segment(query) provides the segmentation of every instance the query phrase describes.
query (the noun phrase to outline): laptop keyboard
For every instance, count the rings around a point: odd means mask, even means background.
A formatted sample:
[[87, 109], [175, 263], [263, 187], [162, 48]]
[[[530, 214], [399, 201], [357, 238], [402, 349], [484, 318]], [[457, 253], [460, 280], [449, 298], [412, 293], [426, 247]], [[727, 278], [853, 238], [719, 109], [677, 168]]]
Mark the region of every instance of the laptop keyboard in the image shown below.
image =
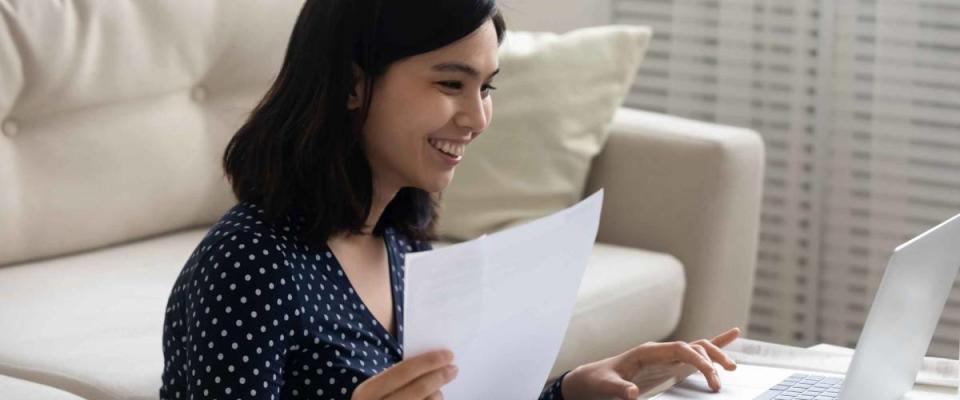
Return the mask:
[[802, 374], [798, 373], [790, 376], [761, 395], [754, 400], [779, 400], [783, 399], [812, 400], [820, 400], [837, 399], [843, 382], [843, 378], [831, 377], [816, 375]]

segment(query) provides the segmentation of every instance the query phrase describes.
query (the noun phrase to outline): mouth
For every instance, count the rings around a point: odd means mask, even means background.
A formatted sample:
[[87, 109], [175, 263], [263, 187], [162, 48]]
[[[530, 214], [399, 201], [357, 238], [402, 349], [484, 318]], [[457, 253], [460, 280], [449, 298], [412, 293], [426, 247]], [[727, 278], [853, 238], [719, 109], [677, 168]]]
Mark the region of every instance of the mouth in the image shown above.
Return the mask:
[[464, 157], [466, 144], [453, 142], [440, 139], [428, 138], [428, 141], [432, 147], [445, 157], [453, 161], [460, 161]]

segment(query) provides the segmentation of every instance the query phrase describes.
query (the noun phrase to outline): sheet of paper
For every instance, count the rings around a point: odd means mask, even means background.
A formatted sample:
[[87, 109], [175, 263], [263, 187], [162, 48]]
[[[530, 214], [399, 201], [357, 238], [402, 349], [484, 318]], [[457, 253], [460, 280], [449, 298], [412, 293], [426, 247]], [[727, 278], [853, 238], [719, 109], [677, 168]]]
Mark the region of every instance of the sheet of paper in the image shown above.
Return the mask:
[[576, 299], [576, 295], [596, 237], [603, 198], [602, 189], [574, 206], [526, 224], [465, 242], [426, 252], [408, 254], [406, 259], [404, 341], [404, 357], [412, 357], [431, 350], [446, 349], [453, 351], [459, 373], [456, 379], [443, 388], [444, 398], [454, 400], [485, 399], [536, 399], [558, 354]]
[[[922, 362], [921, 367], [917, 375], [917, 384], [955, 388], [960, 384], [960, 364], [959, 360], [927, 356]], [[809, 348], [809, 350], [825, 353], [844, 355], [851, 359], [855, 350], [849, 348], [826, 344], [820, 344]]]
[[838, 354], [834, 352], [823, 352], [804, 348], [739, 338], [723, 350], [739, 364], [744, 364], [794, 369], [799, 369], [817, 372], [844, 374], [850, 362], [852, 354]]

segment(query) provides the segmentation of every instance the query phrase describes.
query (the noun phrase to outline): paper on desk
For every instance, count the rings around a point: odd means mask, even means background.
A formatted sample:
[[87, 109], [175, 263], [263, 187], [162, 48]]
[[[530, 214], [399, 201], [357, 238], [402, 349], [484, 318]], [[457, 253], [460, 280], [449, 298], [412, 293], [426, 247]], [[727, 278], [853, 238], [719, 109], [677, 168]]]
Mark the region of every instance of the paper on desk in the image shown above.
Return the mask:
[[576, 205], [535, 221], [466, 242], [426, 252], [410, 253], [406, 258], [404, 336], [404, 357], [408, 358], [431, 350], [451, 349], [455, 356], [454, 363], [460, 369], [457, 378], [442, 389], [445, 398], [455, 400], [478, 399], [536, 399], [556, 358], [570, 319], [579, 286], [596, 237], [603, 196], [602, 189]]
[[[739, 363], [831, 373], [845, 374], [853, 355], [852, 349], [828, 345], [819, 345], [808, 349], [745, 339], [738, 339], [726, 347], [724, 351]], [[960, 382], [960, 368], [957, 360], [931, 357], [926, 357], [917, 376], [917, 383], [921, 384], [948, 387], [957, 387]]]

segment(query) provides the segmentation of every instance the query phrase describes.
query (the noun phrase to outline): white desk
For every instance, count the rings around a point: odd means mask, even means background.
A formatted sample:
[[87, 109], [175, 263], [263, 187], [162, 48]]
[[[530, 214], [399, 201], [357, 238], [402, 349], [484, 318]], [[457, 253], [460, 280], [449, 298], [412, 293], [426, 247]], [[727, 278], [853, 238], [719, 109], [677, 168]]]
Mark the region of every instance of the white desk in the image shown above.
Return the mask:
[[[958, 389], [940, 386], [926, 385], [919, 384], [914, 386], [913, 390], [903, 397], [906, 399], [939, 399], [948, 398], [958, 400]], [[824, 344], [814, 345], [808, 349], [830, 352], [835, 352], [848, 354], [852, 356], [854, 350], [853, 349]]]
[[[841, 376], [834, 374], [815, 372], [810, 372], [794, 369], [787, 365], [781, 365], [777, 367], [751, 365], [742, 361], [737, 370], [732, 372], [719, 370], [722, 386], [720, 393], [709, 393], [705, 379], [698, 373], [691, 376], [685, 381], [665, 393], [660, 393], [651, 397], [657, 400], [671, 400], [692, 399], [715, 400], [752, 399], [761, 394], [773, 385], [790, 375], [797, 372], [831, 376]], [[958, 389], [954, 387], [948, 387], [928, 385], [916, 385], [914, 389], [905, 395], [903, 399], [958, 399]], [[825, 345], [818, 345], [808, 349], [820, 352], [826, 352], [851, 355], [854, 350]], [[793, 348], [793, 351], [806, 352], [801, 348]], [[776, 347], [784, 347], [779, 345], [772, 345]]]
[[958, 393], [957, 388], [948, 388], [936, 386], [916, 385], [912, 391], [907, 394], [904, 398], [911, 399], [957, 399]]
[[[740, 365], [737, 371], [732, 372], [720, 371], [720, 377], [723, 387], [719, 393], [710, 393], [704, 379], [699, 373], [692, 376], [669, 391], [652, 397], [657, 400], [750, 400], [763, 393], [774, 384], [794, 373], [803, 371], [781, 369], [770, 367], [760, 367], [748, 365]], [[958, 400], [957, 388], [917, 385], [915, 389], [905, 395], [903, 399], [922, 399], [936, 400], [945, 399]], [[814, 373], [820, 375], [831, 375], [829, 374]]]

